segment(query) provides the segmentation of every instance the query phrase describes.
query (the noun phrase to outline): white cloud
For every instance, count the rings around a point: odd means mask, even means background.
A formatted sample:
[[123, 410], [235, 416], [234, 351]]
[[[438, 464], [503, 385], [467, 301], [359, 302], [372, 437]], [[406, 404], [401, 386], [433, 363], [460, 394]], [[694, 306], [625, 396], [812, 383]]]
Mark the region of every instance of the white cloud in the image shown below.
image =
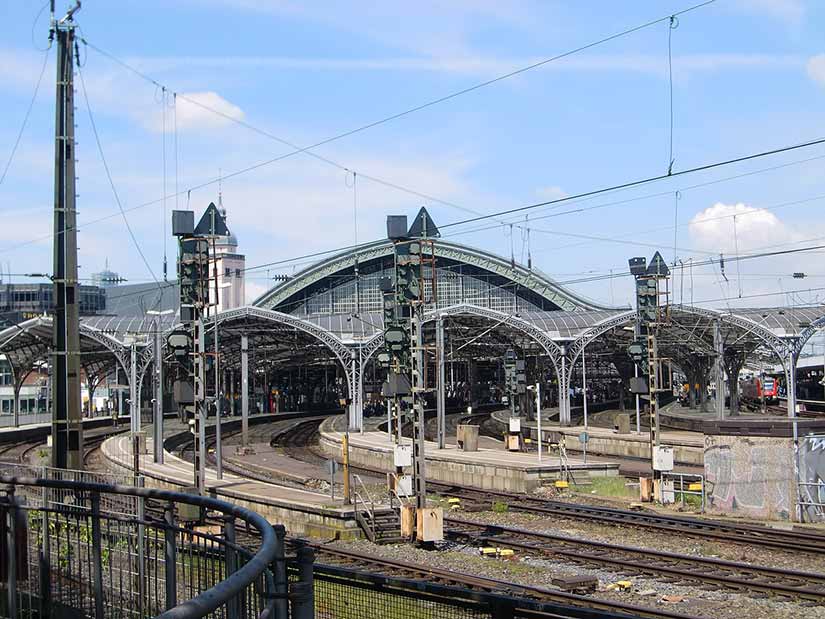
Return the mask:
[[[214, 91], [204, 91], [202, 92], [187, 92], [178, 94], [176, 115], [177, 127], [178, 131], [185, 131], [216, 128], [228, 125], [237, 120], [243, 120], [245, 115], [242, 109], [224, 98]], [[163, 125], [162, 111], [152, 114], [151, 129], [161, 132]], [[171, 112], [167, 112], [166, 125], [167, 133], [172, 131]]]
[[808, 75], [811, 79], [821, 85], [825, 86], [825, 54], [820, 54], [810, 58], [808, 61], [806, 66]]
[[568, 193], [558, 186], [546, 186], [548, 187], [539, 188], [536, 192], [537, 197], [544, 201], [552, 201], [567, 197]]
[[[543, 61], [541, 57], [490, 57], [474, 54], [457, 55], [433, 55], [418, 57], [333, 58], [323, 57], [259, 56], [136, 57], [130, 60], [148, 72], [160, 72], [188, 69], [256, 69], [345, 72], [391, 71], [449, 73], [487, 77], [504, 74]], [[774, 69], [797, 68], [804, 65], [805, 60], [802, 56], [752, 53], [680, 54], [673, 58], [674, 72], [679, 76], [702, 72], [745, 69]], [[539, 71], [630, 72], [667, 76], [667, 60], [660, 55], [636, 54], [584, 54], [563, 59], [543, 66]]]
[[770, 17], [777, 18], [794, 25], [799, 23], [805, 13], [805, 7], [802, 0], [738, 0], [737, 4], [745, 11], [764, 14]]
[[735, 252], [737, 245], [740, 253], [758, 247], [794, 241], [797, 235], [772, 212], [750, 206], [742, 203], [728, 204], [719, 202], [696, 214], [690, 221], [690, 235], [699, 248], [731, 254]]
[[248, 276], [244, 281], [245, 293], [245, 303], [249, 305], [253, 303], [256, 299], [273, 287], [274, 283], [270, 285], [253, 281], [252, 282]]

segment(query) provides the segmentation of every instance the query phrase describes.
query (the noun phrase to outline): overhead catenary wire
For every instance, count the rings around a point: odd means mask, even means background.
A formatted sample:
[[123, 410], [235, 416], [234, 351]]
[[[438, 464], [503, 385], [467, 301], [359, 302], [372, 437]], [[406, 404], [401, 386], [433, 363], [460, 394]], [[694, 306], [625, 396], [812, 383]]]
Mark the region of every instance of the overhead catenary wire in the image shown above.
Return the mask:
[[0, 176], [0, 186], [4, 182], [13, 162], [29, 120], [33, 108], [36, 101], [48, 61], [51, 45], [43, 52], [43, 61], [35, 87], [34, 91], [28, 105], [22, 122], [3, 170]]
[[[281, 138], [213, 108], [180, 93], [176, 93], [188, 102], [201, 107], [278, 141], [294, 149], [290, 152], [227, 174], [225, 178], [237, 176], [277, 162], [301, 153], [307, 153], [325, 162], [338, 167], [345, 167], [338, 163], [309, 151], [356, 134], [393, 121], [525, 73], [587, 50], [664, 22], [671, 22], [674, 18], [713, 4], [716, 0], [707, 0], [669, 15], [654, 19], [626, 29], [572, 49], [440, 97], [324, 139], [305, 147], [299, 147]], [[161, 83], [150, 76], [90, 42], [85, 37], [81, 37], [81, 42], [121, 66], [158, 87], [164, 87]], [[420, 196], [448, 206], [464, 208], [449, 202], [435, 198], [361, 172], [362, 177], [375, 182]], [[215, 183], [218, 179], [211, 180], [189, 188], [190, 192]]]
[[162, 269], [164, 282], [168, 280], [167, 273], [167, 267], [166, 240], [167, 234], [166, 230], [167, 212], [166, 198], [167, 192], [167, 171], [166, 148], [166, 89], [162, 87], [162, 99], [161, 103], [162, 113], [162, 194], [164, 197], [163, 201], [162, 216], [163, 252], [163, 260]]
[[677, 15], [671, 15], [669, 19], [668, 28], [668, 70], [669, 92], [669, 145], [668, 170], [668, 176], [672, 173], [673, 166], [675, 162], [673, 149], [674, 139], [674, 118], [673, 95], [673, 79], [672, 56], [672, 37], [673, 31], [679, 26], [679, 21]]
[[[716, 0], [708, 0], [682, 9], [672, 14], [657, 18], [603, 37], [599, 39], [486, 80], [412, 107], [321, 140], [309, 146], [298, 149], [285, 156], [290, 156], [305, 152], [396, 120], [484, 88], [520, 75], [576, 54], [648, 28], [713, 4]], [[152, 78], [91, 43], [83, 37], [82, 42], [98, 52], [104, 55], [145, 79], [159, 86], [160, 84]], [[253, 169], [284, 158], [280, 157], [257, 165]]]
[[[92, 131], [101, 160], [103, 166], [112, 191], [113, 196], [120, 210], [124, 223], [132, 241], [142, 260], [147, 270], [160, 290], [161, 286], [134, 233], [123, 208], [107, 161], [105, 155], [97, 128], [87, 91], [82, 70], [78, 66], [78, 73]], [[157, 300], [160, 302], [160, 295]]]
[[568, 196], [495, 212], [476, 217], [440, 225], [441, 229], [463, 225], [492, 218], [523, 212], [550, 205], [561, 204], [586, 197], [601, 195], [619, 190], [637, 187], [663, 180], [695, 173], [775, 155], [800, 149], [825, 144], [825, 138], [817, 138], [809, 141], [762, 151], [724, 160], [692, 167], [669, 174], [656, 175], [625, 182]]

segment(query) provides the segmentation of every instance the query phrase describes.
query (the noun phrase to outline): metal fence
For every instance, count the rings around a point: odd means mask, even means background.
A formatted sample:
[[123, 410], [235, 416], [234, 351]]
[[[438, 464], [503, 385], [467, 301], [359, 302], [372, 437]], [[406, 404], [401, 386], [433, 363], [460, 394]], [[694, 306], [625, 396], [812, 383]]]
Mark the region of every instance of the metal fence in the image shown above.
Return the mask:
[[[19, 413], [16, 419], [14, 413], [4, 413], [0, 414], [0, 428], [17, 427], [35, 424], [50, 424], [52, 420], [52, 414], [49, 412], [35, 412]], [[89, 412], [88, 409], [82, 413], [83, 420], [116, 416], [117, 411], [101, 409]], [[151, 415], [149, 415], [146, 423], [151, 423]]]
[[[632, 612], [625, 613], [585, 606], [578, 606], [499, 594], [361, 572], [350, 568], [315, 564], [314, 571], [315, 616], [319, 619], [361, 619], [366, 618], [413, 619], [522, 619], [544, 617], [553, 617], [573, 619], [604, 619], [621, 617], [630, 619], [639, 616]], [[298, 571], [290, 573], [290, 578], [298, 578]]]
[[52, 470], [50, 479], [6, 475], [6, 468], [0, 478], [0, 617], [72, 617], [141, 619], [158, 616], [169, 619], [269, 617], [287, 619], [292, 590], [295, 607], [306, 606], [307, 595], [299, 583], [288, 588], [283, 527], [269, 525], [263, 517], [244, 508], [215, 499], [177, 492], [65, 479]]

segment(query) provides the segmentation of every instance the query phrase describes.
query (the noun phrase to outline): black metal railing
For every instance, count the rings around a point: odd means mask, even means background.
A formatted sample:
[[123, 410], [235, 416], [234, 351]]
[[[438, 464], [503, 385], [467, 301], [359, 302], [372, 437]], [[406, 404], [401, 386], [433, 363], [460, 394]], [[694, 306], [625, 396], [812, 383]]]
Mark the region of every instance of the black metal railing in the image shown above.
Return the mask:
[[[224, 619], [268, 618], [288, 619], [292, 602], [292, 617], [307, 617], [306, 608], [312, 609], [312, 583], [288, 586], [283, 526], [271, 526], [263, 517], [247, 509], [223, 501], [194, 494], [78, 480], [11, 476], [0, 470], [0, 618], [88, 617], [98, 619], [162, 617], [166, 619], [194, 619], [208, 616]], [[312, 555], [298, 557], [311, 565]]]

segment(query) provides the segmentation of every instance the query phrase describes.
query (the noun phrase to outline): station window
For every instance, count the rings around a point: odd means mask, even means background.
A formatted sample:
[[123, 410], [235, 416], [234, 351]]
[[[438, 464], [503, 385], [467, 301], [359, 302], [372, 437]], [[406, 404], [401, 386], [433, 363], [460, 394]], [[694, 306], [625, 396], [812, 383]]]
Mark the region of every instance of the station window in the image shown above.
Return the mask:
[[0, 385], [4, 385], [4, 386], [13, 384], [13, 377], [10, 364], [4, 359], [0, 359]]

